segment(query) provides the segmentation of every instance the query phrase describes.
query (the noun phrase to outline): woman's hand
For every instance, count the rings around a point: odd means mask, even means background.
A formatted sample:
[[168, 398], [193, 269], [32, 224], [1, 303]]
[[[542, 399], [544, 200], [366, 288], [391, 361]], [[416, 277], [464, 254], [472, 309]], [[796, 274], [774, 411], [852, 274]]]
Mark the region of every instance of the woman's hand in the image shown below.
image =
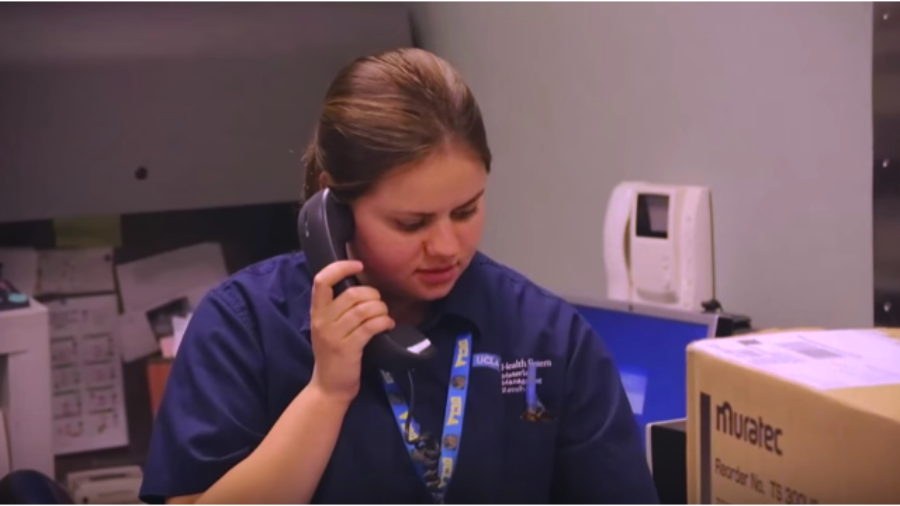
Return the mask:
[[395, 323], [388, 315], [388, 309], [375, 288], [367, 286], [357, 286], [348, 289], [333, 299], [333, 286], [344, 278], [360, 273], [364, 267], [357, 261], [337, 261], [327, 266], [315, 276], [312, 289], [310, 315], [312, 347], [315, 359], [311, 384], [332, 400], [349, 403], [359, 392], [363, 348], [374, 335], [392, 329]]

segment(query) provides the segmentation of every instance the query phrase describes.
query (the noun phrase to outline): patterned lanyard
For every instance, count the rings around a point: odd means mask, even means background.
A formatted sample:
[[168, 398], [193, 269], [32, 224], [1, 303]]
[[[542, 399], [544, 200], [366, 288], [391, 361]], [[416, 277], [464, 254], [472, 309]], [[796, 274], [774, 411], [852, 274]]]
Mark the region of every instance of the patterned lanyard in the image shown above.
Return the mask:
[[[449, 382], [443, 429], [441, 437], [439, 454], [434, 440], [428, 436], [421, 434], [417, 423], [412, 419], [409, 407], [392, 375], [386, 371], [382, 371], [383, 384], [405, 443], [409, 451], [417, 470], [437, 503], [442, 503], [453, 474], [462, 437], [462, 431], [469, 379], [472, 334], [462, 334], [457, 339]], [[433, 465], [439, 455], [436, 470]]]

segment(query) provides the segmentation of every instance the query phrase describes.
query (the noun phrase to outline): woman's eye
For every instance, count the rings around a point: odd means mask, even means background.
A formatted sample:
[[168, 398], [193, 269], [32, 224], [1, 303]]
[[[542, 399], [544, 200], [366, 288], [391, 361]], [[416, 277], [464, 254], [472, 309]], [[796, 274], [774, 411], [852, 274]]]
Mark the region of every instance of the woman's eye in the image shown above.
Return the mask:
[[415, 231], [423, 227], [425, 222], [420, 220], [419, 221], [409, 222], [398, 221], [397, 226], [400, 230], [410, 232]]
[[[420, 230], [429, 224], [427, 218], [413, 221], [396, 220], [395, 224], [398, 229], [405, 232], [414, 232]], [[479, 210], [476, 206], [472, 208], [466, 209], [453, 212], [452, 217], [453, 221], [463, 221], [471, 217]]]
[[458, 211], [459, 212], [454, 213], [454, 219], [460, 220], [464, 220], [470, 217], [476, 213], [478, 209], [476, 206], [472, 208]]

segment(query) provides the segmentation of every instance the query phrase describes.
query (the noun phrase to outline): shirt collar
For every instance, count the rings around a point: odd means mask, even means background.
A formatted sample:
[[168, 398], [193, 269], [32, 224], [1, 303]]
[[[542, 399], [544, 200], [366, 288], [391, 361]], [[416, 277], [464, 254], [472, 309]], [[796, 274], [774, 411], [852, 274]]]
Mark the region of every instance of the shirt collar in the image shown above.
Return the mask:
[[448, 295], [434, 304], [433, 319], [442, 319], [449, 316], [461, 319], [475, 328], [474, 337], [477, 338], [487, 332], [487, 316], [489, 307], [485, 288], [483, 284], [485, 280], [483, 273], [485, 258], [481, 253], [476, 253], [469, 265], [461, 275]]

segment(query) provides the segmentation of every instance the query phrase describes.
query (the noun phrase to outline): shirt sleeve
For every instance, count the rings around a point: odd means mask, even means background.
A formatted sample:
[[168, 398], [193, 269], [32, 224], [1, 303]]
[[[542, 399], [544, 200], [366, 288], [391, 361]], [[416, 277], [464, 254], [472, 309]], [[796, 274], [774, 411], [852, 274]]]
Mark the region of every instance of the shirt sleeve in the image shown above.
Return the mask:
[[631, 504], [652, 504], [660, 502], [646, 460], [638, 428], [617, 369], [600, 338], [574, 310], [569, 332], [571, 344], [568, 355], [568, 364], [565, 382], [565, 396], [560, 419], [560, 429], [554, 471], [552, 495], [554, 503]]
[[224, 284], [208, 293], [195, 310], [179, 348], [154, 422], [140, 495], [141, 500], [148, 503], [162, 503], [168, 497], [203, 493], [232, 467], [250, 454], [268, 431], [263, 355], [259, 342], [251, 329], [248, 312], [233, 286]]

